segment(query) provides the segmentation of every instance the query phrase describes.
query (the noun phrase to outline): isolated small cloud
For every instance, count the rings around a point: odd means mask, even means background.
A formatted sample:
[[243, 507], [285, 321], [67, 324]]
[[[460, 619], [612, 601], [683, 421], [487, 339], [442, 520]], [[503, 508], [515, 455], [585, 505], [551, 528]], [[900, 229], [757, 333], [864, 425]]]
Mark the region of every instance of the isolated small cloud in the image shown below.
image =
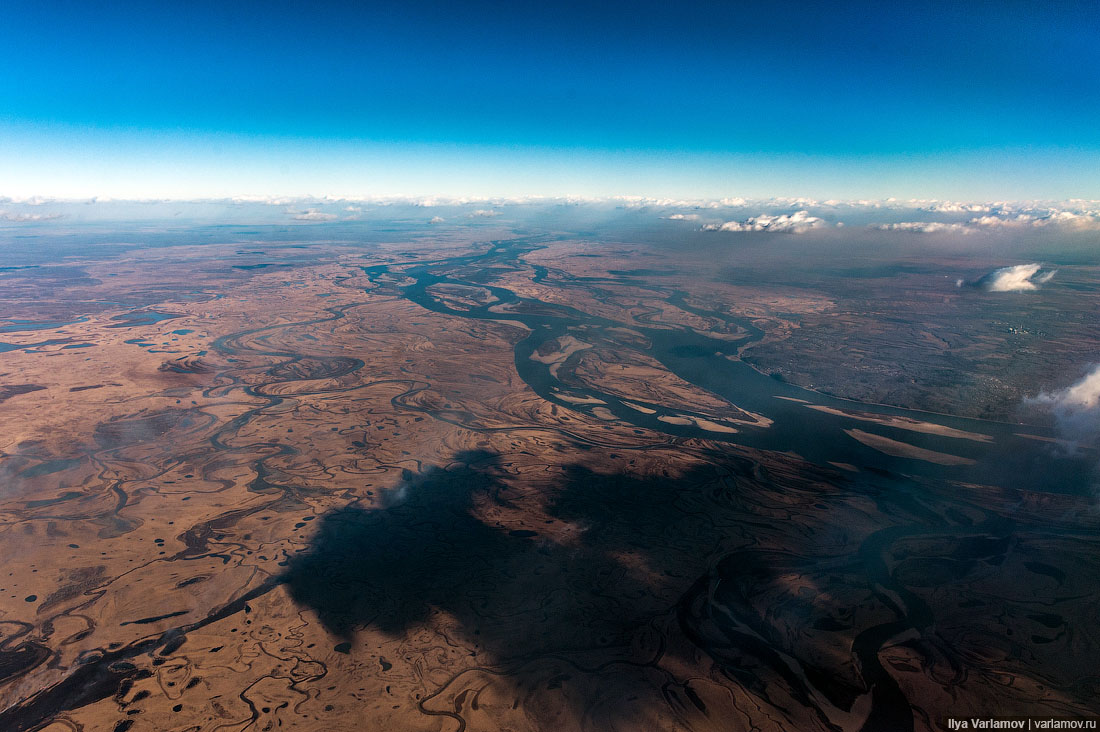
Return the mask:
[[329, 221], [334, 220], [339, 217], [336, 214], [326, 213], [314, 208], [310, 208], [304, 212], [294, 215], [294, 220], [305, 221]]
[[488, 209], [478, 209], [469, 214], [469, 218], [491, 218], [499, 216], [500, 212]]
[[677, 213], [664, 217], [670, 220], [681, 220], [692, 221], [697, 220], [700, 218], [698, 214], [689, 214]]
[[1076, 445], [1100, 446], [1100, 365], [1096, 365], [1080, 380], [1070, 387], [1050, 392], [1042, 392], [1028, 402], [1049, 408], [1055, 417], [1059, 430], [1064, 437]]
[[740, 221], [731, 221], [720, 224], [709, 224], [702, 227], [706, 231], [743, 232], [752, 231], [764, 231], [776, 233], [800, 233], [827, 225], [823, 219], [813, 216], [807, 210], [801, 210], [792, 214], [772, 215], [763, 214]]
[[440, 224], [445, 222], [445, 218], [438, 216], [434, 216], [429, 220], [429, 224]]
[[1040, 263], [1030, 263], [1000, 268], [979, 279], [975, 284], [991, 292], [1021, 292], [1038, 290], [1040, 286], [1049, 282], [1058, 270], [1049, 270], [1042, 273]]

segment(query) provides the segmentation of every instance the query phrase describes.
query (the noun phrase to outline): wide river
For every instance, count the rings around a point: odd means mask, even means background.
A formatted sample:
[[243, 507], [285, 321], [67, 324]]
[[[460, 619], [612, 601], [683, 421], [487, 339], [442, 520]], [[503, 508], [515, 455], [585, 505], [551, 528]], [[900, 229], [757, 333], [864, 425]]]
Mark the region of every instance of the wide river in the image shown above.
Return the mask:
[[[681, 436], [729, 442], [754, 448], [794, 453], [811, 462], [840, 464], [889, 476], [914, 475], [1058, 493], [1076, 493], [1087, 490], [1093, 469], [1089, 457], [1063, 448], [1050, 428], [943, 415], [839, 399], [783, 382], [758, 371], [736, 357], [738, 351], [764, 335], [753, 323], [718, 312], [703, 311], [688, 304], [689, 293], [652, 282], [645, 271], [617, 273], [614, 278], [576, 277], [560, 271], [553, 272], [555, 286], [585, 289], [588, 294], [601, 298], [601, 285], [637, 285], [661, 291], [670, 305], [700, 316], [719, 319], [740, 330], [738, 338], [714, 337], [686, 327], [648, 327], [637, 322], [618, 322], [573, 308], [517, 295], [509, 289], [485, 283], [487, 271], [532, 270], [522, 256], [544, 245], [540, 242], [521, 239], [493, 242], [485, 252], [415, 265], [382, 265], [363, 268], [370, 279], [391, 288], [405, 277], [415, 281], [397, 286], [405, 298], [429, 310], [467, 319], [519, 321], [532, 331], [515, 345], [515, 366], [521, 378], [542, 397], [564, 408], [590, 413], [597, 409], [638, 427]], [[643, 350], [678, 377], [723, 398], [745, 411], [766, 417], [760, 425], [737, 423], [733, 433], [700, 426], [697, 420], [715, 416], [644, 402], [642, 412], [615, 395], [576, 383], [562, 384], [549, 363], [532, 358], [541, 345], [564, 336], [620, 341], [623, 328], [642, 334], [648, 342]], [[431, 294], [430, 288], [442, 285], [480, 288], [494, 296], [491, 302], [462, 308], [452, 307]], [[546, 268], [535, 265], [533, 282], [542, 283], [549, 275]]]

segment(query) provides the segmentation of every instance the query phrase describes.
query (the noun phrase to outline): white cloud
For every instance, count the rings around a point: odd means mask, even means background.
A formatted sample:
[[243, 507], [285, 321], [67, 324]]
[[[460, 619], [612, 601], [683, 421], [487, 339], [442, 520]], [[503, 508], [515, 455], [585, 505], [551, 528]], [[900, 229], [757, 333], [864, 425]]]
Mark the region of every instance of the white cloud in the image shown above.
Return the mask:
[[1075, 212], [1063, 210], [1052, 213], [1048, 218], [1036, 220], [1035, 225], [1045, 225], [1052, 224], [1070, 228], [1085, 229], [1093, 229], [1100, 228], [1100, 212], [1094, 211]]
[[971, 219], [969, 222], [970, 226], [989, 228], [1007, 228], [1029, 226], [1034, 226], [1038, 220], [1033, 215], [1021, 213], [1013, 217], [1005, 218], [994, 215], [987, 215]]
[[772, 215], [763, 214], [740, 221], [731, 221], [720, 224], [710, 224], [702, 226], [703, 230], [712, 231], [740, 232], [749, 231], [761, 231], [785, 233], [800, 233], [826, 225], [822, 218], [811, 216], [807, 210], [801, 210], [792, 214]]
[[429, 224], [437, 224], [444, 223], [445, 219], [439, 216], [434, 216], [429, 220]]
[[[905, 222], [882, 224], [873, 227], [882, 230], [906, 231], [916, 233], [968, 233], [980, 230], [1006, 230], [1032, 228], [1093, 229], [1100, 228], [1100, 212], [1088, 210], [1071, 211], [1054, 208], [1014, 208], [1006, 204], [998, 204], [987, 207], [992, 213], [972, 218], [964, 222]], [[964, 209], [972, 211], [981, 208], [975, 205]]]
[[1019, 213], [1014, 216], [1003, 217], [994, 215], [989, 215], [975, 218], [970, 220], [969, 224], [974, 226], [1002, 228], [1025, 227], [1037, 228], [1048, 227], [1057, 227], [1071, 229], [1089, 229], [1100, 228], [1100, 213], [1086, 210], [1080, 211], [1061, 210], [1056, 208], [1038, 211], [1033, 210], [1029, 213]]
[[24, 213], [4, 211], [0, 213], [0, 220], [12, 222], [32, 222], [54, 220], [62, 218], [63, 214], [58, 213], [42, 214], [30, 214]]
[[294, 220], [305, 221], [330, 221], [339, 217], [336, 214], [326, 213], [315, 208], [311, 208], [303, 212], [293, 216]]
[[[664, 198], [640, 196], [504, 196], [500, 197], [317, 195], [245, 196], [150, 200], [74, 199], [46, 199], [26, 196], [0, 198], [0, 221], [46, 221], [42, 205], [51, 204], [47, 211], [74, 215], [77, 220], [88, 215], [67, 208], [78, 203], [102, 207], [103, 212], [134, 203], [226, 205], [245, 212], [248, 206], [282, 206], [288, 218], [304, 222], [355, 220], [371, 211], [400, 206], [438, 207], [450, 221], [495, 217], [514, 206], [577, 206], [610, 207], [650, 213], [668, 220], [697, 222], [706, 231], [763, 231], [795, 233], [832, 225], [839, 217], [849, 224], [876, 230], [955, 236], [978, 232], [997, 232], [1018, 235], [1041, 230], [1056, 234], [1100, 230], [1100, 201], [1079, 199], [1059, 201], [947, 201], [931, 199], [818, 199], [799, 197], [746, 198], [732, 195], [721, 198]], [[215, 215], [204, 210], [201, 215]]]
[[922, 206], [923, 209], [932, 212], [959, 213], [989, 213], [992, 209], [992, 205], [988, 203], [970, 203], [948, 202], [936, 202], [926, 206]]
[[296, 204], [301, 204], [318, 202], [316, 198], [310, 197], [286, 196], [243, 195], [225, 199], [197, 199], [193, 201], [180, 201], [183, 202], [216, 202], [220, 200], [240, 204], [259, 204], [273, 206], [286, 206]]
[[1040, 274], [1041, 265], [1037, 263], [1029, 263], [1001, 268], [980, 279], [977, 283], [992, 292], [1014, 292], [1033, 291], [1038, 289], [1040, 285], [1049, 282], [1056, 273], [1056, 269]]
[[880, 230], [891, 231], [901, 231], [913, 233], [960, 233], [964, 234], [968, 233], [972, 230], [963, 224], [955, 223], [929, 222], [897, 222], [899, 223], [882, 224], [875, 227]]
[[1088, 374], [1071, 386], [1051, 392], [1042, 392], [1028, 402], [1048, 407], [1055, 416], [1059, 429], [1066, 438], [1077, 444], [1100, 445], [1100, 365], [1096, 365]]

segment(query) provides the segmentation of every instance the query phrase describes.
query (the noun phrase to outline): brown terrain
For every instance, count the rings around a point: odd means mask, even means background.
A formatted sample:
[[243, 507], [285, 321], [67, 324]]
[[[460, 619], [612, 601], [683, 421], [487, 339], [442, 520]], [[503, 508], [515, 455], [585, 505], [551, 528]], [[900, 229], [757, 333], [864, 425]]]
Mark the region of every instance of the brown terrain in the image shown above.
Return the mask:
[[[1082, 343], [1100, 344], [1096, 320], [1066, 318], [1058, 331], [1015, 333], [1012, 313], [967, 320], [950, 304], [965, 294], [903, 274], [901, 284], [863, 278], [849, 290], [724, 282], [689, 263], [661, 277], [670, 257], [632, 245], [518, 238], [500, 230], [498, 244], [470, 237], [408, 238], [392, 244], [210, 245], [127, 250], [2, 274], [0, 294], [8, 324], [0, 342], [0, 730], [203, 730], [940, 730], [948, 714], [1100, 715], [1099, 516], [1088, 491], [998, 479], [999, 451], [1048, 458], [1043, 440], [1011, 440], [1014, 431], [1054, 440], [1048, 424], [1013, 425], [875, 408], [875, 403], [966, 417], [1009, 418], [1036, 374], [1067, 376]], [[743, 369], [729, 390], [698, 375], [717, 363]], [[866, 402], [846, 406], [795, 384]]]

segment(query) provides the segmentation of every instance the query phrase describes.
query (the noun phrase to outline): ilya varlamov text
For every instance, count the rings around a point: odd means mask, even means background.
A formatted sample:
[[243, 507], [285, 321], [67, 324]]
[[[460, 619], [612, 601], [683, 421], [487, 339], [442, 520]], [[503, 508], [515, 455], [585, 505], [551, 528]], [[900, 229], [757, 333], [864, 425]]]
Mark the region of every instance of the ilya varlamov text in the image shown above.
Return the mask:
[[992, 718], [948, 718], [946, 722], [947, 730], [960, 730], [1097, 730], [1097, 719], [1033, 718], [998, 719]]

